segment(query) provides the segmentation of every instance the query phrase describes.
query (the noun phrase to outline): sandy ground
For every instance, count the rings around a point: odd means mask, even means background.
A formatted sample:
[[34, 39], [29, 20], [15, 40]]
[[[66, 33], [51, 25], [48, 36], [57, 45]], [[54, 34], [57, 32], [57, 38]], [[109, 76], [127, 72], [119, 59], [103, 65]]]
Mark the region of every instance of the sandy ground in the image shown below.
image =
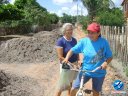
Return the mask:
[[[20, 77], [24, 76], [28, 76], [27, 77], [32, 79], [38, 83], [44, 92], [43, 91], [41, 95], [40, 93], [40, 91], [38, 95], [35, 96], [53, 96], [53, 94], [52, 89], [54, 92], [55, 87], [57, 83], [56, 81], [58, 80], [59, 68], [57, 67], [59, 67], [57, 62], [48, 62], [50, 63], [34, 64], [19, 64], [21, 65], [15, 64], [0, 64], [0, 70], [4, 70], [6, 72], [13, 74], [15, 74]], [[38, 92], [38, 88], [37, 90], [34, 92]], [[11, 96], [13, 96], [12, 94]], [[33, 94], [32, 96], [34, 96]]]

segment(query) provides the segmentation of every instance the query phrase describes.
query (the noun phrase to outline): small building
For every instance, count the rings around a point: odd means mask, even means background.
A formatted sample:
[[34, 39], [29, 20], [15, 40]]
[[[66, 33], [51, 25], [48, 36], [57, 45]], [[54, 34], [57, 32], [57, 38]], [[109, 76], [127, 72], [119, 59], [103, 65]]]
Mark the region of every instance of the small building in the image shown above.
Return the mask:
[[128, 0], [123, 0], [122, 4], [121, 5], [123, 6], [123, 10], [125, 18], [128, 18]]

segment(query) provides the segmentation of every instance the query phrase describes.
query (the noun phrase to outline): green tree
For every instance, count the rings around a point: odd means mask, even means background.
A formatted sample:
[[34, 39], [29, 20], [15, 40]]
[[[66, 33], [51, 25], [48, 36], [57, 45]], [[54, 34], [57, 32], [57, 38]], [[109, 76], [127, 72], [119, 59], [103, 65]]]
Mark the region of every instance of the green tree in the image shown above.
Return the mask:
[[76, 21], [76, 16], [73, 16], [63, 13], [63, 17], [61, 17], [61, 22], [64, 23], [75, 23]]
[[17, 6], [10, 4], [6, 4], [8, 5], [3, 4], [2, 6], [1, 4], [0, 11], [0, 21], [11, 20], [21, 20], [23, 17], [23, 12], [16, 7]]
[[48, 11], [43, 7], [41, 7], [39, 3], [35, 0], [15, 0], [14, 5], [16, 5], [18, 7], [16, 8], [23, 9], [27, 6], [32, 6], [30, 5], [36, 6], [36, 7], [41, 9], [43, 11]]
[[83, 30], [86, 30], [87, 28], [87, 24], [88, 26], [89, 20], [90, 20], [88, 16], [80, 16], [79, 19], [80, 17], [79, 22], [79, 23], [83, 25]]
[[123, 25], [125, 20], [124, 17], [122, 10], [121, 10], [118, 8], [113, 8], [111, 9], [107, 10], [109, 11], [100, 11], [97, 16], [97, 20], [100, 24], [104, 25], [115, 26], [122, 26]]
[[50, 14], [49, 15], [50, 19], [52, 24], [57, 24], [59, 20], [59, 17], [54, 13]]
[[36, 2], [36, 0], [16, 0], [14, 4], [14, 5], [18, 6], [16, 7], [24, 11], [24, 16], [25, 18], [24, 19], [28, 21], [32, 24], [39, 25], [47, 26], [52, 23], [57, 23], [58, 21], [58, 16], [54, 14], [51, 14], [48, 12], [47, 11], [44, 7], [40, 6], [39, 3]]
[[31, 21], [31, 24], [39, 25], [48, 26], [50, 24], [54, 24], [52, 23], [56, 24], [57, 23], [59, 19], [57, 15], [53, 14], [48, 13], [50, 12], [44, 11], [36, 6], [30, 5], [32, 6], [26, 6], [24, 11], [25, 19], [29, 21], [30, 23]]
[[[59, 18], [56, 14], [50, 14], [44, 7], [40, 6], [38, 2], [35, 1], [37, 0], [15, 0], [14, 5], [10, 4], [8, 4], [2, 3], [0, 6], [0, 27], [5, 27], [10, 28], [15, 27], [15, 28], [19, 27], [23, 27], [24, 25], [25, 31], [19, 33], [26, 33], [31, 32], [31, 26], [36, 25], [36, 26], [40, 25], [44, 27], [44, 28], [48, 28], [46, 27], [51, 24], [56, 24], [58, 22]], [[28, 28], [28, 32], [27, 30]]]
[[[111, 6], [109, 5], [114, 6], [114, 2], [113, 4], [112, 0], [81, 0], [81, 1], [86, 8], [87, 8], [89, 16], [91, 20], [91, 21], [95, 18], [97, 13], [102, 10], [107, 9]], [[74, 0], [72, 1], [76, 1], [78, 0]]]

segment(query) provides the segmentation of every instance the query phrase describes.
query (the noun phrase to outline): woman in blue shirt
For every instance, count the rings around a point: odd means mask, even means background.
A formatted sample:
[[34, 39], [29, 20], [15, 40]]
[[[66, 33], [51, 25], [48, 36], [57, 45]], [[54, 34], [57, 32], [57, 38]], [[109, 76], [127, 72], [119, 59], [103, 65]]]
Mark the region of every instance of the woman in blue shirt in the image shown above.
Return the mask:
[[[93, 94], [93, 96], [99, 96], [100, 91], [102, 90], [102, 86], [106, 73], [106, 69], [109, 63], [111, 62], [112, 58], [112, 54], [109, 44], [107, 40], [100, 36], [101, 32], [100, 34], [100, 25], [96, 23], [93, 23], [89, 25], [87, 29], [88, 33], [88, 37], [82, 39], [68, 52], [66, 58], [62, 61], [66, 63], [67, 63], [69, 59], [72, 55], [72, 54], [77, 53], [75, 54], [82, 53], [83, 53], [84, 57], [83, 60], [82, 69], [85, 70], [93, 70], [101, 65], [102, 69], [99, 70], [95, 73], [86, 73], [85, 76], [84, 83], [85, 83], [91, 78], [92, 78]], [[71, 92], [71, 96], [75, 96], [76, 93], [78, 88], [80, 87], [80, 81], [82, 74], [81, 72], [80, 72], [77, 77], [77, 78], [73, 84]]]
[[[73, 37], [72, 36], [73, 32], [73, 28], [72, 24], [68, 23], [65, 23], [62, 27], [62, 31], [64, 35], [60, 38], [57, 40], [56, 47], [59, 60], [60, 64], [60, 76], [62, 76], [62, 77], [67, 79], [69, 79], [65, 81], [67, 81], [71, 83], [72, 83], [75, 78], [77, 75], [75, 71], [66, 70], [66, 69], [62, 69], [62, 63], [62, 62], [66, 56], [69, 50], [77, 44], [77, 40]], [[62, 88], [65, 87], [66, 84], [61, 84], [63, 80], [62, 81], [60, 77], [59, 87], [56, 93], [56, 96], [60, 96], [62, 92], [64, 89], [68, 89], [68, 96], [70, 95], [70, 88]], [[69, 58], [68, 62], [71, 62], [72, 64], [76, 64], [76, 62], [78, 59], [78, 55], [77, 53], [73, 53], [71, 57]], [[63, 73], [64, 71], [67, 77], [68, 75], [68, 78], [67, 78], [63, 76], [62, 75], [61, 72], [62, 74], [62, 70], [63, 70]]]

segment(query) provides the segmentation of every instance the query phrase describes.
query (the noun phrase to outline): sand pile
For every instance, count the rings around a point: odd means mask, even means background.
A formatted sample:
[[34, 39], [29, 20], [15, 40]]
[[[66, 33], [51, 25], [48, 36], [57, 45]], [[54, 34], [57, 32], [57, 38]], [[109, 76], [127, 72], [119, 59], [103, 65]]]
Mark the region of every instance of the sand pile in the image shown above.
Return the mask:
[[56, 40], [60, 37], [60, 33], [59, 33], [60, 31], [56, 29], [57, 30], [49, 31], [51, 32], [47, 31], [43, 31], [35, 34], [31, 37], [14, 38], [14, 39], [9, 40], [1, 44], [0, 49], [1, 50], [0, 53], [0, 63], [37, 63], [44, 62], [50, 60], [54, 60], [56, 57], [55, 44]]

